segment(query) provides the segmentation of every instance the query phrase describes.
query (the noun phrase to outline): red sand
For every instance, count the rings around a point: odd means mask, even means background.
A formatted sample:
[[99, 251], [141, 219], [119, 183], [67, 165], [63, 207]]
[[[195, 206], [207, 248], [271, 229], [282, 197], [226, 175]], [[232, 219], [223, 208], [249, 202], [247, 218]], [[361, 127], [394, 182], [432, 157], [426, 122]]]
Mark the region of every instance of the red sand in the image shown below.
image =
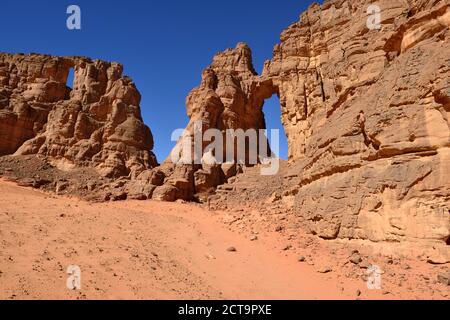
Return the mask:
[[[7, 182], [0, 182], [0, 299], [273, 299], [355, 299], [357, 290], [362, 290], [361, 298], [377, 298], [391, 299], [400, 297], [380, 290], [368, 290], [363, 280], [346, 278], [339, 269], [327, 274], [317, 273], [317, 266], [297, 262], [297, 253], [278, 249], [282, 240], [277, 232], [262, 233], [257, 241], [250, 241], [248, 237], [232, 231], [219, 221], [218, 214], [211, 213], [194, 204], [125, 201], [116, 203], [92, 204], [83, 201], [58, 197], [19, 187]], [[78, 265], [81, 269], [82, 288], [76, 292], [66, 289], [66, 270], [69, 265]], [[237, 248], [236, 252], [226, 251], [231, 246]], [[434, 297], [431, 293], [426, 297], [442, 298], [441, 294]], [[320, 251], [316, 256], [320, 260]]]

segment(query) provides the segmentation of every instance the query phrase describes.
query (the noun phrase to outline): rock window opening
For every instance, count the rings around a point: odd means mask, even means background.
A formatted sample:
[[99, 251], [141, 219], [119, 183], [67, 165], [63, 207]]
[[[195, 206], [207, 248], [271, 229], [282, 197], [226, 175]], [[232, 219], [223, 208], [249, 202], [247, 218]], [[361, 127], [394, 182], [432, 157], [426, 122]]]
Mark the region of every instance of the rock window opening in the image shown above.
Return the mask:
[[[264, 114], [266, 123], [267, 133], [269, 144], [273, 152], [280, 158], [284, 160], [288, 160], [288, 146], [287, 137], [283, 126], [281, 120], [281, 108], [279, 98], [275, 93], [273, 96], [265, 101], [263, 109]], [[274, 141], [271, 141], [270, 129], [279, 129], [279, 150], [278, 153], [275, 147], [274, 149]]]
[[66, 100], [70, 99], [70, 94], [73, 89], [74, 85], [74, 73], [75, 73], [73, 68], [70, 68], [66, 82]]

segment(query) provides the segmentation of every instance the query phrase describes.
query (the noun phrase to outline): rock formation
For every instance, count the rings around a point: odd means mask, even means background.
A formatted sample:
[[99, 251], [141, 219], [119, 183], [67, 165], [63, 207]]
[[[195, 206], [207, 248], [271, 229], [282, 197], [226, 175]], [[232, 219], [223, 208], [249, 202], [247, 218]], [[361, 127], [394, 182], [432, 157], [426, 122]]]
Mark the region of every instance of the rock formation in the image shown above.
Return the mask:
[[[34, 154], [46, 157], [54, 164], [61, 168], [66, 169], [78, 166], [87, 166], [94, 167], [105, 177], [117, 177], [130, 174], [135, 175], [146, 169], [156, 166], [156, 159], [152, 153], [153, 139], [149, 128], [144, 125], [140, 112], [140, 95], [130, 78], [122, 76], [123, 67], [118, 64], [78, 57], [66, 58], [35, 54], [27, 55], [0, 54], [0, 155], [27, 155]], [[74, 83], [72, 89], [66, 86], [70, 68], [74, 68]]]
[[294, 173], [301, 176], [296, 197], [296, 211], [314, 233], [325, 239], [343, 238], [395, 242], [419, 240], [446, 244], [450, 236], [450, 33], [450, 1], [417, 1], [379, 1], [381, 25], [379, 30], [368, 30], [366, 23], [368, 18], [366, 1], [328, 1], [323, 6], [313, 5], [301, 17], [301, 21], [292, 25], [282, 34], [281, 43], [275, 47], [273, 60], [267, 63], [262, 77], [270, 77], [279, 89], [284, 124], [288, 136], [291, 160], [295, 161]]
[[[273, 94], [272, 80], [260, 80], [253, 67], [251, 50], [245, 43], [239, 43], [235, 49], [229, 49], [216, 55], [211, 65], [204, 70], [200, 86], [192, 90], [186, 100], [187, 111], [190, 121], [183, 135], [169, 157], [160, 168], [153, 169], [161, 176], [165, 176], [165, 180], [157, 179], [158, 185], [153, 185], [149, 191], [149, 177], [154, 175], [146, 172], [130, 183], [128, 192], [132, 197], [145, 198], [143, 194], [154, 199], [169, 201], [180, 199], [187, 200], [204, 199], [213, 192], [217, 186], [222, 184], [240, 171], [240, 166], [248, 161], [248, 157], [237, 159], [237, 151], [232, 158], [234, 164], [223, 164], [226, 159], [226, 130], [230, 129], [247, 131], [249, 129], [261, 130], [266, 128], [264, 116], [262, 109], [265, 100]], [[203, 134], [209, 129], [217, 129], [221, 132], [224, 143], [224, 150], [223, 159], [217, 164], [209, 164], [201, 161], [195, 162], [195, 153], [191, 142], [185, 148], [185, 138], [194, 143], [195, 126], [200, 123], [199, 134]], [[174, 154], [176, 159], [183, 157], [183, 152], [192, 148], [190, 157], [181, 164], [172, 162]], [[202, 140], [200, 159], [208, 152], [206, 148], [214, 139], [210, 141]], [[266, 144], [265, 154], [270, 153]]]
[[450, 1], [379, 1], [380, 13], [380, 28], [369, 29], [367, 25], [369, 2], [337, 0], [313, 5], [302, 15], [301, 19], [283, 32], [280, 44], [275, 46], [273, 59], [267, 62], [260, 77], [254, 72], [248, 54], [239, 54], [250, 50], [242, 44], [215, 57], [211, 66], [204, 73], [202, 85], [190, 94], [187, 101], [188, 113], [192, 120], [201, 118], [205, 125], [223, 129], [237, 125], [243, 128], [265, 126], [261, 109], [264, 100], [274, 94], [279, 94], [282, 111], [282, 121], [288, 137], [290, 161], [294, 164], [289, 175], [300, 177], [295, 192], [295, 213], [311, 232], [325, 239], [358, 239], [385, 242], [421, 241], [437, 245], [449, 243], [450, 233], [450, 31]]
[[[281, 43], [275, 46], [272, 60], [266, 62], [261, 76], [254, 71], [250, 48], [242, 43], [215, 56], [211, 65], [204, 71], [201, 84], [186, 99], [187, 112], [191, 120], [173, 154], [179, 153], [184, 140], [194, 135], [195, 123], [200, 122], [202, 131], [213, 128], [223, 132], [228, 129], [264, 129], [263, 101], [275, 94], [280, 98], [282, 121], [288, 138], [290, 166], [285, 176], [297, 178], [296, 183], [284, 196], [295, 197], [291, 204], [295, 217], [314, 234], [326, 239], [353, 239], [392, 243], [417, 242], [430, 244], [449, 261], [450, 217], [450, 1], [414, 0], [381, 0], [376, 3], [380, 10], [380, 25], [369, 29], [367, 8], [372, 4], [364, 0], [335, 0], [313, 5], [281, 34]], [[0, 55], [0, 154], [41, 154], [60, 164], [91, 165], [107, 176], [131, 175], [131, 180], [116, 183], [118, 193], [113, 198], [157, 199], [165, 201], [203, 199], [214, 192], [217, 186], [228, 181], [241, 170], [240, 164], [195, 164], [193, 159], [179, 166], [169, 158], [159, 168], [150, 150], [153, 143], [149, 129], [143, 124], [139, 111], [139, 94], [130, 79], [121, 76], [122, 66], [80, 58], [54, 58], [46, 56]], [[67, 89], [65, 83], [70, 67], [76, 68], [74, 90]], [[200, 156], [209, 155], [203, 144]]]

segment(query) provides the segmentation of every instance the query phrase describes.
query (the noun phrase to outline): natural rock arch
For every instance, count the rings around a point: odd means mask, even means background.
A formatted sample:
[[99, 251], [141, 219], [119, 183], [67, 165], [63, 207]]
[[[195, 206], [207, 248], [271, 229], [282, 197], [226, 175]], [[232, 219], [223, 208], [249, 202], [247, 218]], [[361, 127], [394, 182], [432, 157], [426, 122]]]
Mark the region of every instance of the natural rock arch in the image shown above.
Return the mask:
[[[445, 80], [448, 73], [448, 46], [450, 19], [449, 4], [440, 2], [415, 1], [408, 3], [397, 1], [383, 1], [378, 4], [384, 9], [382, 31], [366, 29], [367, 16], [365, 2], [341, 0], [312, 5], [301, 17], [300, 21], [290, 26], [281, 34], [281, 43], [275, 46], [273, 59], [267, 62], [261, 75], [257, 75], [252, 66], [250, 50], [244, 43], [216, 55], [200, 87], [192, 91], [187, 100], [188, 112], [191, 119], [205, 119], [209, 126], [220, 128], [244, 128], [265, 126], [261, 109], [264, 99], [279, 93], [282, 112], [282, 122], [288, 138], [289, 157], [299, 181], [296, 193], [295, 211], [299, 212], [299, 218], [310, 231], [325, 239], [341, 238], [396, 242], [421, 240], [438, 244], [447, 244], [450, 231], [449, 206], [449, 151], [448, 108], [449, 84]], [[392, 48], [405, 48], [392, 53]]]
[[[117, 63], [112, 63], [80, 57], [63, 58], [37, 54], [23, 55], [0, 54], [0, 63], [2, 94], [3, 99], [0, 108], [0, 155], [14, 154], [19, 155], [37, 154], [48, 158], [54, 164], [65, 169], [75, 166], [94, 166], [103, 176], [116, 177], [137, 173], [156, 166], [156, 159], [152, 152], [153, 140], [150, 129], [143, 123], [139, 107], [140, 95], [130, 78], [122, 76], [123, 67]], [[74, 82], [72, 90], [66, 87], [70, 68], [74, 68]]]
[[[215, 56], [211, 65], [204, 71], [201, 84], [188, 95], [186, 103], [190, 122], [186, 130], [189, 135], [195, 121], [201, 121], [205, 129], [264, 129], [263, 102], [274, 94], [279, 94], [283, 123], [288, 139], [292, 175], [297, 177], [294, 209], [302, 224], [312, 233], [326, 239], [356, 239], [390, 243], [410, 241], [445, 245], [448, 254], [450, 185], [450, 118], [449, 49], [450, 6], [447, 1], [379, 1], [383, 16], [381, 31], [367, 29], [367, 2], [362, 0], [335, 0], [313, 5], [282, 33], [280, 43], [274, 47], [273, 58], [267, 62], [261, 75], [257, 75], [253, 67], [250, 48], [242, 43]], [[217, 186], [240, 170], [236, 165], [191, 165], [177, 166], [167, 161], [155, 169], [156, 161], [151, 151], [153, 144], [150, 129], [143, 124], [139, 108], [140, 96], [131, 80], [123, 75], [119, 64], [80, 58], [59, 58], [41, 55], [14, 55], [0, 54], [0, 154], [41, 154], [53, 161], [68, 161], [72, 164], [93, 166], [106, 175], [113, 177], [128, 175], [132, 178], [124, 188], [128, 195], [142, 199], [151, 198], [172, 201], [178, 199], [193, 200], [199, 193], [212, 194]], [[67, 72], [70, 67], [75, 67], [75, 82], [69, 100], [65, 101]]]

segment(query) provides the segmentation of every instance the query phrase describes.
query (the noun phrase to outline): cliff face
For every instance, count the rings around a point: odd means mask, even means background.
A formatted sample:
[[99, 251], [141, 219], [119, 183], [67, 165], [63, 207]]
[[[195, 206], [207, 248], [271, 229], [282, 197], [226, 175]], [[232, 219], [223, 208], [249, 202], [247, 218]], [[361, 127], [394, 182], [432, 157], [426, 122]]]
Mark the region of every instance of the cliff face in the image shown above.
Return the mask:
[[[263, 101], [276, 93], [280, 98], [283, 124], [288, 137], [290, 166], [287, 176], [299, 179], [287, 196], [296, 198], [291, 208], [297, 219], [313, 233], [325, 239], [356, 239], [386, 242], [418, 241], [443, 245], [450, 242], [450, 1], [412, 0], [378, 0], [381, 22], [379, 30], [367, 28], [369, 0], [335, 0], [312, 6], [281, 35], [281, 43], [275, 46], [273, 60], [267, 61], [261, 76], [254, 71], [250, 48], [242, 43], [215, 56], [211, 65], [204, 71], [201, 84], [190, 93], [186, 100], [187, 112], [191, 120], [183, 138], [194, 136], [194, 123], [201, 121], [202, 129], [264, 129]], [[115, 198], [155, 199], [173, 201], [178, 199], [191, 200], [200, 195], [206, 197], [242, 169], [237, 165], [175, 164], [168, 159], [159, 168], [151, 151], [153, 144], [150, 130], [143, 124], [139, 109], [140, 96], [130, 79], [123, 77], [121, 65], [79, 58], [59, 58], [37, 55], [24, 56], [1, 54], [0, 62], [0, 154], [40, 154], [61, 165], [91, 165], [107, 176], [131, 175], [131, 180], [117, 185]], [[71, 66], [76, 70], [73, 90], [66, 89], [65, 81]], [[182, 139], [173, 152], [179, 153]]]
[[[272, 95], [271, 81], [261, 84], [252, 64], [252, 56], [250, 48], [245, 43], [239, 43], [235, 49], [229, 49], [216, 55], [211, 65], [203, 71], [201, 85], [192, 90], [186, 99], [187, 113], [190, 118], [189, 122], [182, 137], [162, 167], [157, 169], [163, 171], [166, 178], [164, 185], [158, 186], [153, 194], [153, 198], [163, 200], [173, 200], [177, 199], [192, 200], [196, 196], [203, 199], [215, 191], [216, 186], [220, 185], [239, 172], [241, 165], [221, 164], [226, 158], [226, 130], [230, 129], [255, 130], [265, 129], [265, 122], [262, 107], [265, 99]], [[224, 143], [223, 160], [218, 164], [209, 164], [203, 159], [194, 160], [195, 154], [193, 145], [196, 125], [199, 125], [199, 133], [203, 134], [209, 129], [217, 129], [221, 132]], [[185, 157], [186, 149], [192, 149], [189, 158], [181, 164], [174, 165], [171, 160]], [[204, 139], [201, 144], [201, 153], [198, 158], [208, 153], [207, 146], [215, 140], [208, 141]], [[238, 160], [236, 154], [233, 159], [237, 162], [247, 160], [242, 157]], [[144, 184], [148, 183], [145, 173]], [[191, 142], [186, 143], [186, 139]]]
[[[324, 149], [322, 144], [335, 140], [342, 135], [345, 126], [328, 126], [339, 123], [338, 119], [344, 120], [342, 115], [350, 113], [348, 106], [357, 113], [350, 116], [355, 120], [360, 114], [365, 120], [367, 137], [361, 137], [353, 142], [367, 144], [370, 138], [378, 152], [385, 153], [384, 149], [391, 148], [392, 142], [383, 139], [392, 128], [384, 123], [375, 129], [379, 121], [375, 120], [373, 113], [384, 113], [386, 117], [402, 107], [416, 104], [416, 108], [422, 104], [416, 93], [423, 89], [432, 99], [436, 95], [448, 95], [447, 68], [448, 62], [445, 51], [448, 44], [448, 29], [450, 16], [447, 1], [381, 1], [377, 3], [381, 10], [381, 30], [369, 30], [366, 25], [368, 1], [349, 1], [328, 1], [322, 6], [314, 5], [301, 15], [301, 21], [292, 25], [281, 34], [281, 43], [275, 47], [273, 59], [266, 64], [262, 77], [272, 79], [279, 89], [283, 114], [282, 120], [288, 135], [290, 150], [290, 159], [295, 160], [309, 157], [312, 150]], [[414, 80], [419, 80], [426, 84], [424, 75], [434, 82], [433, 86], [423, 88]], [[413, 114], [425, 113], [422, 107], [415, 110], [411, 107], [406, 112]], [[386, 93], [373, 96], [369, 89]], [[416, 136], [416, 140], [430, 131], [425, 130]], [[368, 110], [361, 109], [358, 103], [366, 106]], [[391, 121], [396, 128], [400, 122]], [[444, 142], [448, 138], [444, 133]], [[416, 73], [426, 73], [421, 76]]]
[[[156, 159], [150, 151], [153, 147], [153, 138], [149, 129], [142, 121], [139, 105], [140, 95], [132, 81], [128, 78], [122, 76], [122, 66], [116, 63], [110, 63], [82, 58], [66, 58], [35, 54], [27, 55], [0, 54], [0, 155], [14, 154], [19, 155], [35, 154], [46, 157], [60, 168], [70, 168], [76, 166], [94, 166], [103, 176], [116, 177], [131, 173], [135, 174], [156, 165]], [[71, 67], [75, 72], [73, 89], [66, 87], [66, 83]]]
[[312, 6], [281, 35], [281, 43], [275, 46], [273, 59], [266, 63], [262, 75], [258, 76], [253, 70], [247, 47], [242, 44], [217, 55], [212, 64], [205, 72], [201, 86], [193, 91], [187, 99], [188, 113], [192, 120], [202, 119], [207, 125], [223, 130], [227, 128], [265, 128], [264, 119], [261, 110], [264, 100], [274, 94], [279, 94], [282, 111], [282, 121], [288, 137], [289, 157], [292, 166], [289, 175], [299, 177], [298, 183], [292, 192], [295, 196], [295, 214], [311, 232], [327, 239], [366, 239], [377, 242], [425, 241], [444, 245], [449, 242], [450, 232], [450, 31], [450, 1], [379, 1], [381, 22], [380, 29], [371, 30], [367, 26], [369, 2], [336, 0]]
[[301, 175], [296, 197], [296, 211], [314, 233], [326, 239], [344, 238], [394, 242], [423, 240], [446, 243], [450, 236], [450, 60], [450, 6], [448, 1], [418, 1], [382, 1], [376, 2], [381, 9], [381, 30], [370, 30], [366, 27], [368, 1], [328, 1], [322, 6], [314, 5], [301, 16], [301, 21], [292, 25], [282, 34], [281, 43], [275, 47], [273, 60], [267, 63], [262, 77], [272, 79], [280, 94], [284, 124], [288, 136], [291, 160], [295, 161], [295, 172]]

